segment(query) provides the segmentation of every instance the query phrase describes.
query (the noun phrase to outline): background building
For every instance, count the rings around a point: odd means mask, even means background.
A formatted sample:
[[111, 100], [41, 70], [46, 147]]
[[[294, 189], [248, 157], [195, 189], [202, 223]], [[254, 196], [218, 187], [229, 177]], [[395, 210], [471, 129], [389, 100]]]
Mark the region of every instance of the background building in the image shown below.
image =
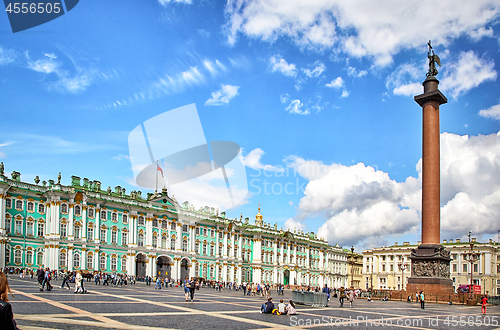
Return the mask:
[[133, 191], [127, 195], [125, 190], [119, 186], [102, 190], [100, 181], [92, 181], [73, 176], [70, 187], [60, 184], [61, 176], [56, 181], [41, 182], [35, 178], [35, 184], [21, 182], [21, 173], [13, 172], [10, 179], [0, 172], [0, 267], [27, 268], [48, 267], [56, 269], [115, 272], [139, 276], [159, 276], [177, 279], [189, 277], [200, 277], [211, 280], [243, 282], [280, 283], [295, 285], [329, 286], [338, 287], [347, 285], [346, 252], [339, 245], [331, 246], [323, 239], [312, 233], [300, 231], [286, 231], [264, 222], [259, 208], [254, 224], [249, 223], [249, 218], [227, 219], [225, 213], [209, 207], [203, 207], [197, 210], [187, 202], [180, 204], [164, 190], [160, 193], [149, 194], [143, 197], [141, 191]]
[[[500, 244], [491, 240], [486, 243], [476, 242], [476, 238], [472, 238], [473, 246], [473, 253], [479, 257], [474, 263], [469, 263], [469, 256], [471, 251], [469, 242], [462, 242], [458, 239], [449, 241], [445, 240], [441, 243], [450, 253], [452, 260], [450, 264], [450, 277], [456, 290], [460, 284], [466, 285], [470, 284], [471, 278], [471, 268], [472, 270], [473, 285], [481, 285], [481, 292], [484, 293], [488, 292], [494, 295], [500, 295]], [[375, 289], [389, 289], [398, 290], [406, 288], [407, 279], [411, 276], [411, 261], [409, 258], [411, 253], [411, 249], [417, 248], [418, 245], [410, 245], [407, 241], [401, 245], [396, 244], [392, 246], [376, 248], [363, 251], [363, 286], [366, 290], [371, 287]]]

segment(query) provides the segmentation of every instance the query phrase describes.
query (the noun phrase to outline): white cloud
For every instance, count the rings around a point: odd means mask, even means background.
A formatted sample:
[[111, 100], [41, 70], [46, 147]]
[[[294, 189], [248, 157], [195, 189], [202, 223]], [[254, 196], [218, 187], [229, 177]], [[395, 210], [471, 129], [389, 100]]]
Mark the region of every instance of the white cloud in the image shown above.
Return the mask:
[[288, 112], [294, 114], [308, 115], [310, 113], [309, 109], [305, 108], [303, 103], [298, 99], [294, 99], [296, 100], [292, 100], [290, 103], [285, 109]]
[[222, 88], [219, 90], [211, 93], [211, 98], [206, 101], [205, 105], [217, 106], [226, 104], [237, 95], [238, 95], [238, 92], [239, 86], [227, 85], [222, 85]]
[[[379, 241], [388, 235], [416, 234], [420, 227], [421, 193], [421, 159], [417, 164], [418, 177], [409, 177], [403, 182], [397, 182], [391, 179], [388, 174], [362, 163], [350, 166], [335, 164], [328, 165], [314, 160], [307, 160], [297, 157], [290, 157], [287, 162], [308, 182], [299, 204], [299, 213], [295, 220], [316, 216], [324, 217], [325, 223], [318, 229], [318, 235], [328, 237], [330, 242], [345, 245], [357, 244], [369, 238], [374, 241]], [[445, 133], [441, 134], [441, 226], [444, 237], [461, 237], [471, 228], [476, 236], [496, 234], [500, 215], [500, 133], [473, 137]]]
[[5, 49], [0, 46], [0, 65], [6, 65], [11, 63], [14, 62], [17, 56], [17, 53], [13, 50], [9, 49]]
[[276, 72], [276, 71], [281, 73], [285, 76], [291, 77], [295, 77], [297, 74], [297, 69], [295, 65], [296, 64], [289, 63], [279, 55], [273, 55], [269, 60], [272, 72]]
[[0, 158], [7, 158], [6, 154], [4, 152], [0, 151]]
[[315, 78], [320, 76], [326, 69], [326, 68], [325, 64], [319, 61], [316, 61], [313, 66], [315, 67], [312, 70], [307, 68], [303, 69], [302, 70], [307, 77], [311, 78], [315, 77]]
[[126, 155], [125, 155], [119, 154], [121, 155], [115, 156], [111, 159], [120, 161], [126, 159], [126, 160], [130, 160], [130, 156]]
[[500, 104], [498, 104], [486, 109], [484, 109], [479, 111], [479, 115], [487, 118], [491, 118], [500, 121]]
[[416, 83], [411, 83], [403, 85], [396, 87], [393, 90], [393, 94], [395, 95], [410, 96], [418, 95], [423, 93], [423, 87], [421, 83], [415, 82]]
[[[448, 44], [451, 40], [468, 33], [472, 38], [490, 36], [490, 32], [483, 30], [486, 25], [497, 19], [500, 12], [500, 3], [496, 0], [478, 0], [473, 3], [467, 0], [445, 0], [431, 3], [423, 3], [419, 0], [375, 2], [368, 0], [347, 1], [335, 0], [299, 1], [277, 0], [228, 0], [225, 10], [226, 18], [225, 31], [229, 44], [234, 44], [240, 34], [272, 43], [279, 38], [290, 38], [299, 48], [310, 48], [318, 50], [337, 48], [353, 57], [370, 57], [376, 65], [385, 66], [391, 63], [394, 55], [402, 50], [422, 47], [428, 39], [432, 39], [435, 46]], [[429, 6], [432, 6], [432, 11], [438, 13], [439, 18], [429, 20]]]
[[52, 73], [57, 72], [58, 68], [60, 65], [60, 63], [54, 60], [57, 58], [52, 54], [45, 54], [43, 58], [40, 59], [35, 61], [31, 61], [28, 56], [27, 52], [26, 54], [28, 62], [28, 68], [29, 68], [35, 71], [48, 74]]
[[364, 76], [367, 75], [368, 72], [364, 70], [362, 70], [358, 72], [356, 68], [354, 67], [349, 66], [347, 69], [347, 72], [349, 76], [359, 78]]
[[284, 224], [284, 229], [286, 230], [290, 230], [293, 234], [294, 230], [303, 230], [305, 229], [305, 225], [304, 223], [299, 221], [296, 221], [292, 218], [290, 218], [286, 220]]
[[469, 30], [468, 34], [471, 39], [475, 41], [479, 41], [481, 38], [486, 37], [494, 37], [493, 28], [487, 28], [481, 27], [476, 30], [470, 31]]
[[246, 155], [241, 160], [244, 165], [253, 169], [258, 170], [272, 171], [274, 172], [279, 171], [283, 171], [284, 170], [282, 166], [265, 165], [261, 163], [261, 158], [264, 154], [263, 150], [259, 148], [255, 148]]
[[328, 87], [337, 89], [342, 87], [344, 86], [344, 82], [342, 78], [340, 76], [325, 85], [326, 86]]
[[158, 1], [161, 5], [166, 7], [167, 6], [171, 3], [179, 3], [190, 4], [193, 2], [190, 0], [158, 0]]
[[497, 76], [497, 72], [494, 69], [495, 64], [493, 60], [478, 57], [474, 51], [469, 51], [460, 53], [457, 61], [449, 64], [445, 73], [445, 75], [440, 84], [440, 88], [444, 91], [450, 91], [452, 96], [455, 98], [467, 92], [471, 89], [478, 86], [482, 83], [489, 80], [496, 80]]

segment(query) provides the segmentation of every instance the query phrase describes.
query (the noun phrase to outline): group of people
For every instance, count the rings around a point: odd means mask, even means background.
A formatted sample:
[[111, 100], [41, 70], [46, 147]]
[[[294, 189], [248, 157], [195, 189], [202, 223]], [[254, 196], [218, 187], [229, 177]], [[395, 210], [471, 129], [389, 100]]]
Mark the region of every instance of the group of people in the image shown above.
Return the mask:
[[277, 315], [297, 315], [295, 308], [295, 306], [292, 300], [290, 300], [288, 305], [284, 305], [283, 299], [280, 299], [280, 303], [276, 306], [273, 302], [273, 298], [269, 297], [267, 302], [262, 305], [261, 308], [260, 313], [263, 313]]
[[199, 289], [199, 282], [194, 280], [194, 279], [189, 280], [187, 277], [183, 284], [185, 296], [186, 301], [188, 301], [190, 297], [190, 301], [193, 301], [194, 299], [195, 290]]

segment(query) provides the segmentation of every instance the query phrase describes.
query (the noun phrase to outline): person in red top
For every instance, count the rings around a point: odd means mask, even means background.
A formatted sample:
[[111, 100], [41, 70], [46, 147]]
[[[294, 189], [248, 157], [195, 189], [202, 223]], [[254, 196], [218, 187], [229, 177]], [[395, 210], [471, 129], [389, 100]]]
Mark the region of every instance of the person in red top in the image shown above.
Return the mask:
[[486, 296], [483, 296], [482, 300], [481, 298], [481, 305], [482, 303], [481, 310], [482, 314], [486, 314], [486, 307], [488, 299]]

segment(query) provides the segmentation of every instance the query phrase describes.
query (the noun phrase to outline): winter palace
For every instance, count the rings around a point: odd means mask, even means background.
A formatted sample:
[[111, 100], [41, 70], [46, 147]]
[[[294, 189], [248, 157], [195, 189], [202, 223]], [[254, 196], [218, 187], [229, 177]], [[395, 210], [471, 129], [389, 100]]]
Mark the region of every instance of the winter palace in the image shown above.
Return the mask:
[[180, 204], [164, 190], [160, 193], [150, 193], [145, 196], [139, 191], [133, 191], [129, 194], [119, 186], [102, 191], [100, 182], [72, 176], [70, 185], [61, 185], [61, 174], [57, 180], [40, 181], [37, 175], [33, 183], [22, 182], [20, 173], [15, 171], [7, 178], [2, 162], [0, 166], [0, 267], [27, 268], [32, 269], [42, 266], [54, 269], [112, 272], [118, 272], [139, 276], [158, 276], [176, 279], [199, 277], [209, 280], [244, 282], [277, 283], [322, 286], [326, 284], [334, 287], [347, 286], [349, 279], [347, 266], [350, 251], [331, 245], [313, 233], [298, 231], [283, 230], [264, 222], [259, 208], [254, 223], [250, 223], [249, 218], [230, 219], [216, 209], [205, 206], [197, 210], [187, 202]]

